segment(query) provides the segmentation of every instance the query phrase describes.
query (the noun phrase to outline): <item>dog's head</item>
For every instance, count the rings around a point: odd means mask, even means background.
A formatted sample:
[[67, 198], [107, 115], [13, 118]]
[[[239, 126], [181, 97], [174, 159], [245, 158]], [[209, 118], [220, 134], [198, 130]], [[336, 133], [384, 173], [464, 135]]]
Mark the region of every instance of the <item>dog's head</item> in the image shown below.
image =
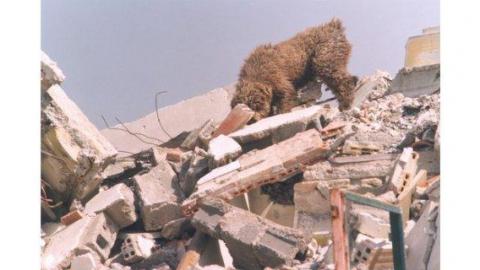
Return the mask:
[[342, 81], [341, 90], [342, 95], [341, 96], [338, 100], [339, 104], [339, 109], [342, 111], [350, 109], [354, 99], [356, 87], [359, 80], [357, 76], [349, 76], [348, 79]]
[[236, 89], [236, 93], [232, 100], [231, 105], [233, 107], [237, 104], [242, 103], [246, 105], [254, 111], [256, 112], [252, 120], [257, 121], [269, 115], [271, 111], [272, 93], [272, 89], [264, 84], [255, 82], [250, 82], [242, 81], [237, 84]]

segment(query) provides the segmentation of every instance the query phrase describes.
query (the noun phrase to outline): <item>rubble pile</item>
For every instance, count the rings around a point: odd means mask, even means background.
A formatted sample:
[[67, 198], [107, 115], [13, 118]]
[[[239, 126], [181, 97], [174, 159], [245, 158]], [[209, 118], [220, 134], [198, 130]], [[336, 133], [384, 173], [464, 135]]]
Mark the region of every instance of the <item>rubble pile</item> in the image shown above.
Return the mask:
[[341, 113], [333, 103], [318, 104], [318, 98], [308, 97], [308, 104], [295, 108], [290, 113], [278, 114], [250, 124], [254, 112], [240, 103], [220, 122], [209, 120], [188, 131], [180, 142], [157, 145], [138, 153], [120, 157], [114, 147], [97, 130], [59, 87], [65, 77], [56, 64], [45, 55], [42, 62], [42, 270], [63, 269], [164, 269], [249, 269], [338, 269], [339, 259], [333, 221], [344, 216], [348, 229], [344, 234], [345, 239], [349, 239], [348, 258], [352, 269], [393, 269], [395, 254], [392, 239], [399, 236], [391, 228], [388, 212], [378, 208], [351, 203], [343, 211], [331, 202], [332, 190], [355, 193], [364, 198], [401, 209], [407, 269], [439, 269], [439, 188], [440, 184], [439, 157], [439, 92], [406, 98], [401, 92], [390, 93], [392, 78], [387, 73], [379, 71], [362, 79], [357, 87], [356, 106]]

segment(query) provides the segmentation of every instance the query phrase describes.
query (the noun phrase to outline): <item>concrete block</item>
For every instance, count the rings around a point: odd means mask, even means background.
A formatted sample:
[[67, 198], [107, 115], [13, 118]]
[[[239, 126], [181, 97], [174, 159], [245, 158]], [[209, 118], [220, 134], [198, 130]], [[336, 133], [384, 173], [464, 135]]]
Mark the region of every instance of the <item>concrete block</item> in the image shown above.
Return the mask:
[[107, 259], [116, 238], [118, 228], [109, 217], [102, 213], [94, 216], [87, 216], [75, 222], [67, 227], [63, 230], [53, 235], [44, 250], [42, 256], [42, 269], [46, 270], [55, 269], [59, 267], [68, 267], [74, 256], [83, 254], [89, 252], [94, 252], [102, 260]]
[[42, 94], [42, 178], [50, 184], [54, 191], [66, 198], [70, 196], [79, 199], [83, 199], [98, 187], [103, 178], [101, 174], [105, 167], [113, 162], [117, 152], [113, 146], [104, 138], [73, 101], [69, 99], [59, 85], [54, 85]]
[[208, 196], [221, 198], [226, 200], [230, 200], [239, 195], [254, 189], [264, 184], [282, 181], [302, 171], [303, 167], [324, 158], [328, 150], [322, 140], [318, 131], [313, 129], [300, 133], [289, 139], [261, 150], [251, 151], [241, 156], [234, 162], [218, 168], [209, 173], [200, 179], [197, 183], [197, 190], [187, 199], [183, 202], [182, 206], [184, 213], [188, 215], [192, 213], [195, 209], [197, 201]]
[[147, 173], [134, 176], [134, 182], [136, 187], [135, 191], [140, 200], [140, 206], [142, 219], [144, 224], [145, 230], [150, 231], [161, 229], [165, 224], [171, 221], [182, 217], [181, 210], [177, 200], [179, 199], [175, 194], [176, 190], [175, 187], [176, 177], [168, 163], [167, 164], [159, 165], [153, 168]]
[[367, 235], [371, 237], [376, 238], [388, 239], [390, 232], [390, 223], [381, 218], [377, 217], [373, 214], [368, 212], [360, 211], [356, 213], [352, 213], [358, 218], [357, 222], [357, 226], [354, 228], [361, 233]]
[[214, 131], [216, 127], [213, 120], [209, 119], [199, 128], [192, 131], [189, 134], [181, 144], [181, 148], [186, 149], [192, 150], [197, 146], [206, 146], [208, 145], [208, 141], [212, 138], [212, 134]]
[[304, 130], [307, 128], [308, 124], [319, 118], [322, 110], [322, 106], [312, 106], [305, 109], [277, 115], [262, 119], [255, 123], [229, 134], [230, 138], [231, 137], [241, 144], [260, 140], [271, 136], [275, 143], [276, 142], [287, 139]]
[[88, 201], [85, 207], [85, 212], [88, 214], [98, 213], [104, 211], [121, 229], [132, 224], [137, 220], [137, 216], [135, 212], [134, 195], [132, 191], [125, 184], [121, 183], [116, 185], [105, 191], [101, 192]]
[[152, 249], [155, 244], [154, 240], [146, 237], [141, 234], [129, 234], [125, 239], [121, 246], [121, 253], [123, 258], [125, 262], [129, 264], [137, 262], [145, 259], [149, 257], [152, 253]]
[[414, 178], [417, 173], [419, 155], [416, 151], [415, 153], [412, 148], [404, 148], [404, 149], [397, 162], [396, 163], [390, 178], [390, 190], [393, 190], [398, 197], [400, 193], [404, 191], [407, 186], [409, 186], [409, 183], [413, 182]]
[[422, 95], [430, 95], [435, 92], [440, 90], [440, 64], [439, 64], [410, 68], [404, 68], [399, 71], [393, 80], [389, 94], [397, 93], [401, 93], [407, 97], [418, 97]]
[[244, 127], [250, 120], [253, 117], [254, 113], [247, 105], [243, 104], [237, 104], [230, 112], [215, 131], [212, 136], [214, 138], [220, 135], [227, 135], [239, 129]]
[[284, 264], [291, 264], [297, 253], [305, 251], [307, 240], [300, 231], [279, 225], [258, 216], [242, 209], [230, 205], [219, 199], [209, 199], [203, 202], [197, 213], [193, 216], [192, 223], [197, 229], [210, 235], [213, 237], [222, 239], [226, 244], [233, 259], [235, 266], [244, 269], [262, 269], [265, 267], [277, 267]]
[[211, 168], [221, 166], [232, 161], [236, 158], [241, 155], [242, 149], [240, 145], [236, 141], [231, 138], [224, 135], [219, 135], [210, 141], [208, 148], [208, 153], [211, 159]]
[[56, 84], [60, 84], [65, 80], [65, 76], [60, 68], [58, 67], [56, 62], [50, 59], [48, 55], [42, 51], [41, 52], [41, 89], [45, 91], [53, 85]]

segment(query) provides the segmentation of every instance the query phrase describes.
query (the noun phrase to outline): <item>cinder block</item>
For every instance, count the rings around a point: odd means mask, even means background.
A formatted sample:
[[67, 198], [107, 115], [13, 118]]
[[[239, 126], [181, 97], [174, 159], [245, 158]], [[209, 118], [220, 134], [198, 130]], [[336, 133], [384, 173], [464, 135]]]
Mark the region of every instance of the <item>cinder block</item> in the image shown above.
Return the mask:
[[105, 191], [101, 192], [86, 203], [85, 208], [85, 212], [88, 214], [98, 213], [103, 211], [121, 228], [131, 225], [137, 220], [137, 216], [135, 212], [134, 195], [132, 191], [125, 184], [121, 183], [116, 185]]
[[125, 262], [129, 263], [129, 264], [137, 262], [145, 259], [149, 257], [152, 253], [152, 249], [155, 244], [154, 240], [146, 237], [140, 234], [131, 234], [127, 236], [122, 244], [121, 249], [122, 256]]
[[59, 267], [68, 267], [74, 256], [83, 254], [89, 252], [95, 252], [101, 261], [107, 259], [116, 238], [118, 229], [117, 225], [107, 216], [103, 212], [94, 216], [87, 216], [75, 222], [51, 237], [42, 254], [42, 269], [56, 269]]
[[168, 163], [167, 164], [159, 165], [153, 168], [147, 173], [140, 175], [136, 175], [134, 178], [136, 188], [135, 191], [140, 199], [141, 216], [144, 224], [145, 230], [150, 231], [161, 229], [164, 225], [171, 221], [182, 217], [181, 210], [178, 201], [178, 197], [175, 195], [177, 182], [175, 174]]

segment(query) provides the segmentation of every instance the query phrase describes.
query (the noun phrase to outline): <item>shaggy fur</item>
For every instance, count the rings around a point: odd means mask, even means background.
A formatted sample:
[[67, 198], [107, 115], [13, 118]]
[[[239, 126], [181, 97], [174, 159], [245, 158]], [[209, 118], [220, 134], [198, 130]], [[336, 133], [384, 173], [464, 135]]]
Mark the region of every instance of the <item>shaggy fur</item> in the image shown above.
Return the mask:
[[353, 97], [353, 91], [357, 81], [357, 76], [351, 76], [347, 70], [347, 66], [351, 51], [351, 46], [346, 38], [344, 28], [340, 20], [335, 18], [328, 23], [316, 27], [310, 28], [288, 40], [275, 45], [269, 44], [258, 46], [245, 61], [240, 73], [235, 95], [231, 103], [232, 107], [239, 103], [244, 103], [256, 112], [253, 120], [258, 120], [273, 114], [273, 106], [281, 113], [288, 112], [293, 107], [297, 105], [296, 89], [316, 77], [325, 83], [338, 99], [341, 110], [350, 108]]

